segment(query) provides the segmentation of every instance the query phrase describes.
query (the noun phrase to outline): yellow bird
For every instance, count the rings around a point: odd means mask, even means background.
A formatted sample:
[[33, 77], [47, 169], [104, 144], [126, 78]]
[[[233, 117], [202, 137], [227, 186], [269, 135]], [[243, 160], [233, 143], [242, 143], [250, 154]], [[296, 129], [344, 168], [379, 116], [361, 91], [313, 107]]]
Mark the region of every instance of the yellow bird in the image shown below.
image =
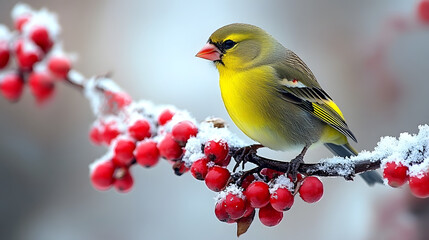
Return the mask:
[[[355, 155], [356, 151], [350, 145], [347, 138], [357, 141], [355, 137], [346, 124], [343, 114], [331, 98], [322, 88], [311, 71], [306, 65], [295, 53], [281, 45], [278, 41], [262, 29], [252, 25], [235, 23], [223, 27], [215, 31], [210, 37], [206, 45], [195, 56], [213, 61], [219, 72], [219, 81], [222, 97], [226, 108], [234, 123], [250, 138], [273, 150], [286, 150], [296, 148], [303, 148], [301, 153], [293, 162], [299, 166], [308, 147], [316, 143], [322, 143], [335, 154], [344, 157]], [[373, 171], [360, 174], [369, 185], [382, 181], [379, 174]]]

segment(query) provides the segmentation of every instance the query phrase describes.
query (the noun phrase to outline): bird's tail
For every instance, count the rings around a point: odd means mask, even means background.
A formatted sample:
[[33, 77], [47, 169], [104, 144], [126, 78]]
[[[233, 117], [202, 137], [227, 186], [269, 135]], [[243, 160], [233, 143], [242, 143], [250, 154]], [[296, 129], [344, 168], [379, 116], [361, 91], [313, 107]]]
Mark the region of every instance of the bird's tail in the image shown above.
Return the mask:
[[[355, 156], [358, 154], [356, 150], [348, 143], [347, 143], [343, 145], [338, 145], [330, 143], [325, 143], [324, 145], [333, 153], [341, 157], [346, 157]], [[376, 183], [383, 183], [383, 181], [380, 175], [375, 171], [370, 171], [360, 174], [360, 175], [367, 183], [367, 184], [371, 186], [375, 184]]]

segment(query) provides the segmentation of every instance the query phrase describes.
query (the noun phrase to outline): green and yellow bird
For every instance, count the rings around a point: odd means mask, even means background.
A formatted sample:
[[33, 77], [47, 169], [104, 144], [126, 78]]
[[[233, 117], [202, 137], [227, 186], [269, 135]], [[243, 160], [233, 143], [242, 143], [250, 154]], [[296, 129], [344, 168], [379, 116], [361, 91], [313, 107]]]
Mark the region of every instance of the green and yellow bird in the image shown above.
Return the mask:
[[[296, 148], [304, 149], [299, 156], [302, 158], [308, 147], [316, 143], [322, 143], [335, 154], [344, 157], [355, 155], [356, 151], [348, 144], [348, 139], [357, 140], [346, 124], [343, 114], [331, 98], [322, 88], [311, 71], [301, 59], [293, 52], [285, 47], [261, 28], [247, 24], [234, 23], [223, 27], [215, 31], [210, 37], [207, 43], [195, 56], [213, 61], [219, 72], [219, 81], [222, 97], [226, 108], [234, 123], [250, 138], [273, 150], [286, 150]], [[369, 185], [383, 181], [377, 172], [373, 171], [360, 174]]]

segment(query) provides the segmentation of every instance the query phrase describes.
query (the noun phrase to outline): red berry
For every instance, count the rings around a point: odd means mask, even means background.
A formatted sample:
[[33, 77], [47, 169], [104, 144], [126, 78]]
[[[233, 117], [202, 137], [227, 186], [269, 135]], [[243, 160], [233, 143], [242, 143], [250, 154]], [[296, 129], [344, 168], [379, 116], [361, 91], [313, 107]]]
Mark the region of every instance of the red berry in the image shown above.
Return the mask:
[[284, 172], [282, 172], [275, 170], [267, 168], [264, 168], [259, 172], [263, 175], [267, 176], [268, 180], [270, 180], [284, 174]]
[[108, 102], [107, 103], [110, 108], [117, 108], [121, 109], [131, 104], [132, 100], [132, 99], [127, 93], [123, 92], [118, 92], [106, 91], [104, 92]]
[[174, 115], [174, 111], [173, 113], [171, 110], [167, 109], [162, 112], [161, 113], [158, 118], [158, 121], [159, 125], [163, 125], [167, 123], [167, 122], [171, 120]]
[[169, 160], [177, 159], [181, 157], [183, 151], [180, 145], [174, 140], [173, 136], [169, 133], [158, 143], [158, 148], [160, 152], [160, 155], [166, 159]]
[[128, 192], [130, 191], [132, 187], [134, 182], [133, 181], [132, 175], [130, 174], [129, 170], [125, 168], [120, 168], [122, 169], [118, 169], [116, 175], [120, 175], [121, 176], [117, 176], [114, 182], [114, 187], [115, 187], [117, 191], [124, 193]]
[[251, 174], [247, 176], [242, 182], [241, 186], [243, 189], [247, 189], [248, 186], [255, 180], [255, 176], [252, 174]]
[[22, 52], [24, 44], [24, 39], [20, 38], [16, 40], [13, 45], [13, 49], [16, 55], [17, 53], [17, 55], [20, 54]]
[[245, 214], [244, 212], [243, 218], [250, 216], [255, 210], [251, 205], [249, 201], [247, 199], [246, 201], [246, 207]]
[[20, 16], [15, 19], [15, 23], [14, 24], [16, 29], [20, 32], [22, 32], [23, 27], [30, 19], [31, 18], [31, 14], [24, 14]]
[[134, 141], [129, 139], [119, 139], [116, 143], [114, 147], [115, 158], [124, 166], [128, 165], [132, 162], [134, 155], [133, 153], [136, 146], [135, 145]]
[[407, 176], [408, 167], [404, 166], [400, 163], [398, 164], [394, 162], [388, 162], [385, 167], [383, 171], [383, 177], [388, 180], [388, 184], [393, 187], [399, 187], [401, 186], [408, 181], [408, 174]]
[[257, 181], [250, 184], [245, 191], [245, 195], [248, 200], [249, 201], [250, 201], [252, 207], [256, 208], [260, 208], [265, 206], [269, 203], [270, 199], [269, 187], [268, 186], [265, 182]]
[[32, 92], [38, 103], [42, 103], [51, 98], [53, 95], [55, 87], [53, 79], [48, 73], [44, 72], [32, 72], [29, 77], [29, 83], [30, 89]]
[[419, 198], [428, 198], [429, 196], [429, 173], [427, 172], [420, 176], [410, 176], [409, 181], [409, 183], [410, 189], [413, 195]]
[[48, 68], [55, 76], [56, 77], [60, 79], [65, 79], [67, 76], [71, 68], [71, 63], [69, 59], [67, 57], [63, 56], [54, 56], [50, 58], [48, 62]]
[[92, 143], [96, 145], [101, 145], [103, 141], [103, 138], [102, 133], [99, 127], [100, 126], [93, 125], [90, 130], [89, 136]]
[[36, 26], [31, 30], [30, 35], [30, 39], [44, 51], [45, 53], [49, 51], [53, 45], [52, 39], [50, 38], [49, 33], [46, 27], [42, 26]]
[[270, 204], [269, 204], [264, 207], [262, 207], [259, 211], [259, 218], [262, 224], [266, 226], [271, 227], [279, 224], [281, 221], [283, 217], [283, 212], [276, 211]]
[[113, 174], [114, 176], [115, 170], [115, 165], [111, 162], [113, 161], [106, 161], [95, 166], [95, 168], [91, 170], [90, 177], [91, 181], [94, 187], [95, 188], [99, 190], [105, 190], [109, 189], [112, 185], [114, 181]]
[[0, 41], [0, 69], [2, 69], [7, 66], [8, 62], [9, 62], [10, 54], [8, 46], [8, 43], [4, 41]]
[[229, 214], [226, 211], [226, 199], [224, 199], [222, 200], [217, 202], [215, 206], [215, 214], [218, 219], [223, 222], [229, 222], [230, 220]]
[[323, 185], [319, 178], [310, 176], [311, 177], [306, 177], [303, 181], [301, 186], [299, 190], [300, 197], [306, 202], [308, 203], [312, 203], [316, 202], [320, 200], [323, 194]]
[[172, 167], [174, 171], [174, 173], [178, 176], [180, 176], [189, 171], [189, 168], [187, 168], [184, 161], [176, 161], [173, 165], [173, 167]]
[[139, 119], [135, 121], [129, 126], [128, 131], [131, 137], [135, 138], [136, 140], [140, 141], [151, 136], [150, 127], [150, 123], [145, 119]]
[[149, 139], [138, 143], [135, 152], [136, 162], [145, 167], [152, 167], [156, 165], [159, 161], [160, 155], [159, 151], [157, 147], [157, 143], [153, 140]]
[[7, 99], [11, 101], [17, 101], [20, 97], [22, 93], [24, 84], [24, 82], [17, 74], [13, 73], [4, 76], [3, 79], [0, 79], [0, 89], [3, 96]]
[[226, 202], [225, 200], [226, 207], [226, 211], [229, 215], [231, 219], [237, 219], [241, 218], [244, 214], [246, 210], [246, 203], [245, 199], [242, 198], [237, 195], [232, 193], [228, 193], [226, 197]]
[[111, 121], [109, 122], [104, 124], [103, 127], [102, 136], [103, 140], [106, 144], [110, 145], [111, 142], [121, 133], [115, 121]]
[[208, 188], [213, 191], [218, 192], [222, 190], [226, 185], [230, 177], [230, 173], [228, 169], [221, 167], [217, 166], [213, 166], [215, 167], [210, 168], [205, 178], [205, 182]]
[[270, 203], [273, 208], [278, 211], [283, 211], [287, 210], [291, 208], [294, 202], [294, 197], [291, 193], [287, 188], [279, 188], [273, 192], [270, 197]]
[[231, 160], [231, 156], [229, 154], [223, 161], [215, 163], [217, 164], [217, 165], [226, 167], [227, 166], [228, 166]]
[[228, 145], [225, 141], [221, 140], [209, 140], [205, 145], [204, 149], [204, 153], [209, 159], [210, 160], [215, 162], [215, 164], [219, 164], [223, 162], [228, 157], [229, 149]]
[[32, 69], [34, 64], [39, 61], [41, 60], [41, 55], [40, 51], [37, 46], [35, 46], [27, 45], [30, 47], [26, 48], [24, 45], [30, 43], [22, 43], [22, 41], [20, 45], [18, 41], [17, 50], [17, 59], [19, 67], [25, 70], [30, 70]]
[[418, 16], [420, 20], [424, 23], [428, 24], [429, 22], [429, 0], [421, 0], [418, 4], [417, 10], [418, 12]]
[[182, 121], [173, 126], [172, 131], [173, 132], [171, 132], [175, 140], [182, 143], [186, 143], [190, 137], [192, 137], [196, 136], [198, 132], [198, 128], [192, 122], [185, 120], [186, 121]]
[[207, 167], [208, 162], [209, 162], [207, 158], [203, 157], [203, 158], [196, 160], [192, 165], [190, 169], [192, 174], [194, 177], [195, 178], [199, 180], [204, 180], [208, 172], [208, 165]]

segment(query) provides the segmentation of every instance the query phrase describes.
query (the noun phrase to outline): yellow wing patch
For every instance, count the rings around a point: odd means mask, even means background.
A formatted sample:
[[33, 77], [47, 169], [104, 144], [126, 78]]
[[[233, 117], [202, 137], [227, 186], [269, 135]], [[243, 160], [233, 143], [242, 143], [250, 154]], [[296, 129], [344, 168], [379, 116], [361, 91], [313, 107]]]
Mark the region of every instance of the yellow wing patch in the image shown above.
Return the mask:
[[326, 104], [334, 110], [342, 119], [343, 120], [345, 120], [343, 115], [341, 111], [337, 105], [331, 100], [330, 101], [326, 101]]

